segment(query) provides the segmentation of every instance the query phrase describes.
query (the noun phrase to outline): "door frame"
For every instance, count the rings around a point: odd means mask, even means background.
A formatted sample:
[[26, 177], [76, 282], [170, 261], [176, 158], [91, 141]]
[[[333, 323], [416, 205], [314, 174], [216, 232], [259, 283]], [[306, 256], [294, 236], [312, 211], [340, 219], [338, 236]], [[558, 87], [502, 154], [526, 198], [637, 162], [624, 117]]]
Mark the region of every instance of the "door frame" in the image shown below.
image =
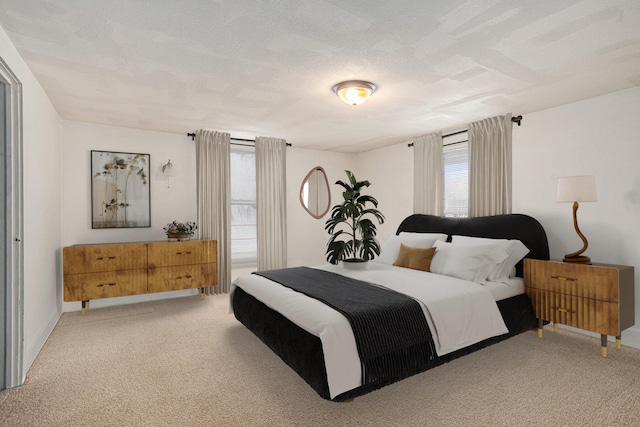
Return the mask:
[[23, 231], [23, 178], [22, 174], [23, 154], [22, 146], [23, 136], [23, 121], [22, 84], [0, 56], [0, 78], [6, 86], [6, 95], [8, 99], [6, 105], [6, 122], [5, 139], [6, 143], [5, 170], [6, 220], [5, 229], [6, 243], [5, 300], [6, 322], [5, 326], [6, 340], [4, 344], [6, 351], [6, 366], [0, 367], [5, 373], [5, 387], [9, 388], [22, 385], [24, 381], [23, 368], [24, 306]]

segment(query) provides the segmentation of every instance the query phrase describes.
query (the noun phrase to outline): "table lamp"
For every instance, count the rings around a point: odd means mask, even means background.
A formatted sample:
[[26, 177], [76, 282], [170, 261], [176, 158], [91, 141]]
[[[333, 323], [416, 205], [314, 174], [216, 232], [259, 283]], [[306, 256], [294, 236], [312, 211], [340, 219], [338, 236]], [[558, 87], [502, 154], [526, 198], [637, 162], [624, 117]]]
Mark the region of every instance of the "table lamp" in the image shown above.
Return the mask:
[[577, 219], [577, 211], [579, 206], [578, 202], [593, 202], [597, 201], [595, 178], [594, 176], [570, 176], [558, 178], [557, 193], [557, 202], [573, 202], [573, 219], [575, 230], [584, 243], [583, 248], [576, 252], [565, 255], [563, 262], [591, 264], [590, 258], [581, 254], [587, 250], [588, 242], [585, 236], [579, 229]]

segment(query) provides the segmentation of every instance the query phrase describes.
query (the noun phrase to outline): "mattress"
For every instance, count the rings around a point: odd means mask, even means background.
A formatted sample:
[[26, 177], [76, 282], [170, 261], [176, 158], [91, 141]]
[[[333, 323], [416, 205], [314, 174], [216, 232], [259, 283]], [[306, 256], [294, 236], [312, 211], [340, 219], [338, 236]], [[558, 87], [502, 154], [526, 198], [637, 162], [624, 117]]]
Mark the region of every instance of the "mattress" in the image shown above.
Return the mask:
[[492, 295], [495, 301], [500, 301], [515, 296], [519, 295], [524, 293], [524, 280], [519, 277], [514, 277], [502, 282], [483, 281], [481, 285], [488, 289]]
[[[503, 295], [514, 292], [515, 287], [502, 283], [488, 286], [451, 277], [377, 263], [370, 263], [369, 268], [363, 271], [350, 270], [330, 264], [315, 267], [393, 289], [411, 296], [420, 303], [430, 328], [438, 356], [442, 356], [478, 342], [508, 332], [495, 302], [494, 293]], [[322, 342], [331, 398], [361, 385], [362, 371], [352, 329], [344, 316], [321, 302], [256, 275], [247, 275], [239, 278], [232, 284], [232, 293], [237, 286], [306, 331], [320, 338]]]

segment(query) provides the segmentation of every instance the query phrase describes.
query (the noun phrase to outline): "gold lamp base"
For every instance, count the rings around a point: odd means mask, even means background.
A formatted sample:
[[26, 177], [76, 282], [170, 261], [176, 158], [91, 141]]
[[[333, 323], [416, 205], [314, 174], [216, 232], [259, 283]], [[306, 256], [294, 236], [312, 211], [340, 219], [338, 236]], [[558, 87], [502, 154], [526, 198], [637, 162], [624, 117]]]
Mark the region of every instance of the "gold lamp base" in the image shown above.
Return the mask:
[[565, 255], [563, 262], [571, 263], [586, 264], [591, 264], [590, 258], [581, 254], [585, 252], [588, 246], [588, 242], [585, 236], [580, 230], [578, 226], [577, 217], [577, 211], [579, 206], [577, 202], [573, 202], [573, 217], [574, 227], [578, 235], [583, 242], [583, 248], [576, 252]]
[[572, 256], [566, 255], [563, 260], [563, 262], [571, 263], [584, 264], [591, 264], [591, 262], [590, 257], [586, 256]]

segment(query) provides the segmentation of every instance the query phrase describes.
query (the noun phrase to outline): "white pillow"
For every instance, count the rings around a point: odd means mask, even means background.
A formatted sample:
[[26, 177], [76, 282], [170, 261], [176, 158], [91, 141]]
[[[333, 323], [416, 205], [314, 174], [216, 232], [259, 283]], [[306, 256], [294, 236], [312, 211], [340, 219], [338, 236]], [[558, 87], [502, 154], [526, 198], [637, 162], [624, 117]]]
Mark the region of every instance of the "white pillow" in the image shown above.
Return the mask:
[[379, 256], [371, 261], [392, 265], [397, 259], [399, 254], [401, 242], [408, 246], [418, 248], [431, 248], [436, 240], [435, 238], [427, 238], [420, 236], [410, 235], [412, 236], [393, 235], [388, 238], [382, 246], [380, 256]]
[[529, 253], [529, 249], [519, 240], [497, 239], [474, 237], [454, 235], [452, 238], [452, 242], [460, 244], [471, 245], [495, 245], [508, 254], [507, 258], [495, 268], [488, 276], [488, 281], [498, 281], [503, 282], [516, 275], [514, 271], [516, 264]]
[[409, 232], [404, 232], [404, 231], [399, 233], [400, 236], [409, 238], [416, 237], [425, 238], [429, 238], [437, 240], [446, 241], [448, 236], [447, 234], [443, 233], [431, 233]]
[[436, 241], [433, 246], [436, 247], [436, 252], [433, 258], [430, 268], [431, 272], [459, 278], [478, 283], [485, 281], [492, 270], [507, 258], [508, 254], [495, 245], [469, 245], [449, 243], [440, 241]]

